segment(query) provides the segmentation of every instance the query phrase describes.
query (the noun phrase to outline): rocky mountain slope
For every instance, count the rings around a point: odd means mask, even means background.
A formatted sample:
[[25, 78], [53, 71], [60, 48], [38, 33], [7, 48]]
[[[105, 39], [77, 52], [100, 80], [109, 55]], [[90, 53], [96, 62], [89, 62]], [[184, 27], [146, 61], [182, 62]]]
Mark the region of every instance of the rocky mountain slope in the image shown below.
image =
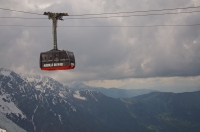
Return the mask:
[[100, 91], [82, 90], [71, 90], [52, 78], [41, 76], [19, 75], [12, 71], [0, 68], [0, 112], [6, 116], [6, 117], [25, 130], [29, 132], [56, 132], [54, 131], [64, 132], [68, 131], [73, 132], [113, 132], [111, 131], [120, 132], [152, 132], [156, 131], [169, 132], [200, 131], [200, 92], [186, 93], [181, 93], [179, 94], [155, 92], [131, 98], [121, 99], [117, 99], [105, 96]]
[[[61, 131], [78, 131], [76, 132], [85, 131], [116, 131], [122, 130], [123, 124], [127, 124], [125, 122], [127, 117], [132, 123], [136, 124], [135, 118], [131, 118], [127, 110], [123, 107], [123, 103], [118, 100], [104, 96], [100, 92], [87, 90], [85, 91], [71, 91], [58, 82], [49, 77], [20, 75], [15, 73], [12, 71], [4, 69], [0, 69], [0, 99], [1, 105], [0, 109], [2, 113], [7, 116], [7, 118], [11, 120], [21, 127], [30, 132], [46, 131], [50, 132]], [[122, 116], [120, 111], [111, 106], [115, 104], [123, 110], [125, 116]], [[110, 121], [115, 124], [120, 124], [116, 127], [110, 126]], [[131, 130], [131, 127], [127, 127], [128, 130]], [[116, 114], [108, 114], [107, 112], [112, 113]], [[115, 119], [117, 115], [117, 121]], [[125, 123], [121, 123], [122, 120]], [[103, 102], [107, 101], [107, 103]]]

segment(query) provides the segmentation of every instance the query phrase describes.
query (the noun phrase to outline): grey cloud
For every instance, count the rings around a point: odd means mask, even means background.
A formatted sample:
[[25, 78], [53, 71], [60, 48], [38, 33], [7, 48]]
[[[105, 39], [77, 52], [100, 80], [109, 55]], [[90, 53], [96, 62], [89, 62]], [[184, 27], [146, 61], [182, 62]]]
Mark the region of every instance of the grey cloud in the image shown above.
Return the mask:
[[[40, 52], [46, 51], [53, 48], [52, 28], [37, 28], [15, 27], [1, 27], [0, 35], [1, 43], [0, 55], [5, 57], [0, 59], [0, 67], [10, 68], [22, 72], [38, 74], [43, 74], [52, 76], [63, 82], [68, 81], [82, 81], [115, 79], [138, 78], [164, 77], [179, 76], [196, 76], [200, 75], [200, 40], [198, 27], [165, 27], [143, 28], [68, 28], [58, 27], [58, 48], [75, 52], [76, 62], [76, 67], [74, 71], [52, 72], [46, 72], [40, 71], [38, 62]], [[46, 1], [42, 0], [31, 3], [31, 7], [30, 11], [41, 13], [45, 11], [60, 12], [69, 12], [69, 14], [80, 14], [91, 13], [114, 12], [125, 11], [144, 10], [194, 6], [194, 1], [183, 0], [173, 1], [164, 1], [160, 2], [159, 0], [151, 1], [138, 0], [134, 1], [95, 1], [87, 2], [83, 5], [80, 5], [76, 2], [59, 1], [56, 3], [53, 1]], [[76, 20], [71, 20], [59, 21], [59, 25], [92, 25], [96, 26], [113, 25], [142, 25], [165, 24], [192, 24], [200, 22], [196, 14], [180, 15], [171, 15], [157, 16], [139, 17], [123, 18]], [[8, 19], [2, 19], [0, 22], [4, 24], [43, 25], [51, 26], [52, 22], [48, 19], [44, 20], [28, 20], [12, 19], [12, 21]], [[29, 11], [27, 7], [27, 1], [26, 0], [19, 2], [15, 1], [16, 6], [10, 6], [14, 9]], [[44, 16], [31, 15], [19, 13], [23, 17], [48, 17]], [[1, 1], [1, 3], [7, 8], [11, 1]], [[6, 12], [8, 16], [17, 16], [17, 13]], [[44, 8], [39, 8], [39, 5], [43, 5]], [[0, 11], [1, 16], [4, 11]]]

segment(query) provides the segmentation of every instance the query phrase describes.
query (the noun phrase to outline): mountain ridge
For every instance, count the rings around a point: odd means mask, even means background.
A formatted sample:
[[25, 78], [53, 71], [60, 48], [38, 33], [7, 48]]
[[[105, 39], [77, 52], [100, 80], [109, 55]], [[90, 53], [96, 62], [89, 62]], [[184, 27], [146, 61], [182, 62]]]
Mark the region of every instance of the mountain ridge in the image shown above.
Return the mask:
[[154, 92], [158, 92], [158, 90], [144, 89], [124, 89], [114, 88], [110, 88], [96, 87], [88, 86], [81, 82], [76, 82], [70, 86], [69, 89], [74, 91], [77, 90], [89, 90], [98, 91], [105, 95], [109, 97], [118, 98], [125, 98], [134, 97], [140, 95], [149, 93]]
[[[199, 91], [191, 93], [182, 93], [178, 94], [174, 93], [154, 92], [130, 98], [124, 98], [116, 99], [105, 95], [98, 91], [82, 89], [83, 90], [73, 90], [69, 89], [53, 79], [47, 77], [43, 77], [34, 79], [34, 76], [22, 76], [12, 71], [7, 71], [0, 69], [3, 73], [0, 72], [0, 111], [5, 110], [3, 114], [9, 119], [28, 132], [53, 132], [58, 131], [62, 132], [69, 131], [78, 132], [82, 131], [95, 132], [108, 132], [112, 131], [119, 132], [152, 132], [156, 131], [169, 132], [184, 132], [191, 131], [198, 132], [200, 129], [200, 93]], [[14, 108], [9, 110], [4, 108]]]

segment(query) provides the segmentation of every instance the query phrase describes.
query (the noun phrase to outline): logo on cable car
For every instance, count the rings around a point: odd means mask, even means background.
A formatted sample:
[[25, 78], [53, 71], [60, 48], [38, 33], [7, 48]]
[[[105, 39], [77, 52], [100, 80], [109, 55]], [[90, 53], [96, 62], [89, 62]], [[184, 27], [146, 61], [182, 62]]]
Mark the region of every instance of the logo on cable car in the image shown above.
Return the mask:
[[59, 66], [63, 66], [63, 63], [50, 63], [48, 64], [44, 64], [43, 67], [48, 67]]

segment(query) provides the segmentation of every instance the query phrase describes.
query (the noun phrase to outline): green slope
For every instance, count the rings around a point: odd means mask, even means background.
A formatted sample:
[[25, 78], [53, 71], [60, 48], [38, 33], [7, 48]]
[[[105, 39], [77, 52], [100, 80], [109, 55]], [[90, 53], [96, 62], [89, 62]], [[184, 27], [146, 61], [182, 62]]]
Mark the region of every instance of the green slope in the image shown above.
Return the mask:
[[167, 93], [157, 92], [139, 96], [133, 98], [125, 99], [121, 99], [121, 101], [125, 103], [125, 104], [132, 116], [136, 118], [139, 123], [144, 126], [150, 130], [157, 132], [199, 132], [200, 130], [200, 91], [196, 91], [198, 92], [185, 93], [181, 93], [177, 94], [173, 93]]

